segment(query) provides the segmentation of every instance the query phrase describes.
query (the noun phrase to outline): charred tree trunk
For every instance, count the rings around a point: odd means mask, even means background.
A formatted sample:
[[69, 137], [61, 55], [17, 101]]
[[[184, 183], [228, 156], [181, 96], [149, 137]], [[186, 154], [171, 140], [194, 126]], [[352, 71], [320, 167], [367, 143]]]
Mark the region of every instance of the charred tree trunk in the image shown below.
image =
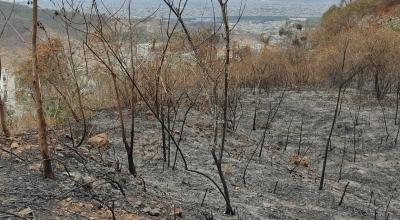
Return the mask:
[[132, 146], [130, 146], [127, 140], [126, 134], [125, 125], [123, 117], [121, 99], [120, 101], [120, 96], [117, 84], [117, 77], [115, 73], [111, 73], [113, 82], [114, 88], [116, 95], [117, 109], [120, 123], [122, 139], [123, 142], [127, 153], [127, 157], [129, 166], [128, 168], [130, 173], [134, 176], [136, 176], [136, 171], [135, 166], [133, 160], [133, 151]]
[[127, 149], [128, 166], [128, 169], [131, 175], [136, 176], [136, 168], [134, 162], [133, 153], [133, 149], [129, 149], [128, 151]]
[[52, 168], [47, 141], [47, 128], [43, 107], [43, 103], [41, 91], [40, 82], [39, 76], [37, 70], [37, 30], [38, 24], [37, 20], [38, 16], [38, 5], [37, 0], [32, 0], [32, 11], [33, 9], [32, 18], [32, 78], [33, 90], [35, 98], [36, 110], [37, 117], [38, 121], [38, 135], [39, 143], [43, 160], [43, 169], [44, 177], [47, 178], [54, 179], [54, 174]]
[[[164, 162], [167, 162], [167, 138], [166, 133], [164, 127], [166, 126], [161, 126], [162, 141], [163, 159]], [[165, 121], [166, 119], [164, 106], [162, 103], [160, 110], [160, 116], [163, 124], [165, 125], [166, 123]]]
[[382, 96], [382, 92], [381, 91], [379, 82], [380, 80], [379, 76], [379, 72], [377, 70], [374, 77], [375, 78], [374, 81], [374, 83], [376, 95], [377, 100], [381, 100]]
[[[128, 163], [128, 167], [129, 171], [132, 175], [136, 176], [136, 168], [134, 163], [133, 154], [134, 145], [135, 131], [135, 109], [137, 98], [136, 96], [134, 84], [136, 80], [136, 75], [134, 57], [134, 47], [133, 32], [131, 16], [131, 2], [130, 0], [128, 5], [129, 9], [128, 11], [129, 27], [129, 32], [130, 32], [129, 36], [130, 58], [131, 71], [132, 71], [131, 77], [132, 81], [131, 86], [131, 98], [130, 102], [131, 118], [130, 142], [130, 146], [127, 149]], [[145, 184], [143, 179], [144, 190], [145, 188]]]
[[343, 88], [342, 84], [339, 89], [338, 94], [336, 106], [335, 110], [332, 124], [328, 138], [325, 148], [324, 158], [322, 172], [320, 181], [319, 190], [322, 190], [324, 185], [325, 172], [326, 168], [327, 161], [329, 148], [332, 136], [336, 122], [338, 116], [338, 112], [341, 98], [342, 92], [342, 86]]
[[345, 88], [346, 84], [350, 82], [357, 74], [363, 70], [363, 68], [356, 70], [353, 67], [353, 73], [350, 72], [350, 71], [346, 73], [344, 70], [345, 68], [345, 64], [348, 46], [349, 46], [349, 42], [346, 42], [345, 49], [344, 47], [342, 62], [341, 69], [341, 73], [343, 74], [347, 74], [351, 73], [350, 77], [348, 78], [340, 84], [337, 97], [336, 106], [330, 131], [327, 142], [325, 146], [324, 158], [322, 170], [319, 187], [319, 190], [323, 190], [324, 184], [326, 167], [327, 163], [329, 147], [331, 143], [331, 140], [335, 126], [338, 116], [342, 95], [343, 89]]
[[225, 29], [225, 53], [224, 76], [224, 94], [223, 117], [223, 129], [222, 134], [221, 147], [219, 156], [219, 160], [216, 156], [213, 150], [213, 156], [217, 167], [221, 182], [223, 186], [224, 193], [226, 204], [226, 209], [225, 213], [230, 215], [234, 215], [235, 213], [231, 206], [229, 192], [227, 184], [221, 168], [224, 149], [226, 140], [226, 136], [228, 123], [227, 117], [228, 107], [228, 102], [229, 76], [230, 54], [230, 32], [228, 18], [228, 14], [227, 9], [228, 11], [227, 1], [225, 2], [219, 0], [220, 5]]

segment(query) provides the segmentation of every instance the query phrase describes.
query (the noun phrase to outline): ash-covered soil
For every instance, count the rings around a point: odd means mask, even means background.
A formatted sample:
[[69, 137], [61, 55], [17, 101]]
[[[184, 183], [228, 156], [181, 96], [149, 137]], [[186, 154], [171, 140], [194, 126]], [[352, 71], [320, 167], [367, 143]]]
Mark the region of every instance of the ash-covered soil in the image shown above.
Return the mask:
[[[400, 144], [395, 141], [398, 130], [395, 120], [395, 102], [389, 98], [380, 105], [372, 95], [359, 94], [355, 91], [346, 92], [332, 138], [328, 159], [324, 190], [318, 190], [324, 151], [333, 118], [337, 95], [335, 91], [286, 91], [281, 105], [267, 131], [261, 157], [258, 148], [270, 110], [277, 106], [282, 91], [277, 91], [269, 95], [264, 92], [255, 94], [245, 90], [241, 96], [241, 102], [238, 106], [238, 126], [236, 130], [229, 129], [223, 161], [223, 168], [229, 187], [232, 204], [237, 214], [233, 216], [224, 215], [225, 204], [222, 196], [209, 180], [195, 173], [186, 171], [179, 153], [175, 170], [163, 162], [161, 131], [160, 123], [143, 111], [139, 111], [136, 116], [134, 157], [139, 177], [134, 178], [127, 172], [126, 155], [120, 136], [117, 114], [112, 111], [102, 111], [90, 120], [89, 136], [106, 132], [111, 142], [110, 148], [103, 150], [91, 147], [85, 144], [77, 149], [73, 148], [65, 135], [69, 134], [69, 127], [55, 128], [49, 132], [56, 180], [43, 180], [40, 170], [40, 155], [34, 132], [12, 139], [1, 139], [0, 164], [0, 218], [34, 217], [38, 219], [112, 219], [112, 209], [117, 219], [212, 219], [268, 219], [400, 219]], [[195, 106], [190, 112], [184, 129], [180, 146], [190, 168], [207, 174], [220, 184], [217, 171], [211, 154], [213, 131], [211, 117]], [[174, 135], [179, 139], [179, 129], [186, 108], [182, 107], [179, 111]], [[258, 108], [256, 130], [252, 130], [254, 110], [258, 98], [260, 102]], [[171, 166], [177, 149], [171, 143]], [[342, 204], [339, 204], [347, 182], [349, 183]], [[126, 124], [130, 126], [129, 111], [125, 111]], [[244, 170], [248, 164], [245, 185], [243, 179]], [[357, 112], [359, 112], [358, 122], [354, 128]], [[72, 130], [79, 130], [79, 125], [73, 125]], [[300, 146], [300, 155], [296, 157]], [[19, 158], [9, 152], [15, 153]]]

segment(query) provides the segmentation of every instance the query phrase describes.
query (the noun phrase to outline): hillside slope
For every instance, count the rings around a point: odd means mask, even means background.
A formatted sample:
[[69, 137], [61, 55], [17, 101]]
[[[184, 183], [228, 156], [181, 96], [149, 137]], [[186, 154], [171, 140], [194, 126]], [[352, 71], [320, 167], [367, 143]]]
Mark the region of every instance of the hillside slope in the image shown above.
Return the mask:
[[[0, 42], [1, 47], [11, 48], [20, 47], [24, 47], [25, 43], [29, 43], [30, 41], [32, 21], [32, 13], [30, 7], [21, 3], [17, 3], [13, 10], [13, 7], [12, 3], [0, 1], [0, 8], [2, 12], [0, 19], [0, 27], [4, 26], [6, 21], [5, 16], [8, 16], [11, 11], [14, 10], [10, 20], [6, 28], [3, 36]], [[45, 28], [48, 32], [53, 33], [59, 33], [63, 29], [61, 23], [60, 19], [54, 16], [54, 10], [39, 10], [39, 21]], [[43, 32], [41, 36], [43, 38]]]
[[[265, 148], [260, 157], [251, 155], [262, 135], [261, 123], [267, 119], [268, 111], [259, 111], [257, 130], [251, 132], [252, 106], [254, 98], [250, 92], [246, 92], [243, 99], [244, 113], [242, 122], [237, 132], [229, 132], [224, 167], [224, 171], [231, 190], [231, 199], [239, 215], [232, 217], [223, 214], [224, 204], [222, 197], [209, 181], [201, 176], [185, 171], [182, 160], [178, 156], [176, 169], [168, 168], [161, 155], [161, 142], [157, 121], [141, 112], [137, 114], [134, 156], [140, 178], [133, 178], [126, 170], [125, 150], [122, 146], [116, 111], [102, 111], [88, 121], [92, 134], [105, 133], [110, 139], [111, 147], [101, 151], [86, 144], [76, 149], [67, 146], [68, 127], [49, 131], [57, 178], [54, 182], [41, 178], [39, 150], [35, 142], [35, 133], [26, 134], [16, 140], [17, 147], [8, 140], [0, 140], [0, 147], [16, 154], [21, 158], [0, 150], [0, 212], [26, 217], [26, 211], [42, 219], [112, 219], [110, 209], [114, 209], [118, 219], [205, 219], [212, 214], [215, 219], [375, 219], [400, 219], [399, 168], [399, 150], [392, 143], [398, 129], [392, 124], [388, 124], [391, 137], [386, 141], [381, 138], [386, 132], [381, 126], [381, 108], [366, 95], [361, 98], [354, 92], [348, 93], [343, 104], [343, 111], [338, 120], [329, 157], [325, 190], [319, 192], [318, 185], [324, 144], [331, 125], [332, 109], [335, 104], [335, 92], [323, 91], [288, 91], [267, 138]], [[208, 145], [212, 132], [208, 123], [210, 117], [193, 109], [185, 127], [181, 147], [190, 168], [205, 173], [216, 180], [217, 178]], [[361, 135], [359, 144], [353, 145], [348, 143], [353, 136], [352, 122], [352, 111], [356, 109], [353, 99], [360, 99], [367, 105], [361, 110], [357, 136]], [[301, 146], [301, 156], [306, 163], [296, 165], [293, 161], [297, 154], [299, 144], [300, 124], [304, 118], [303, 139]], [[266, 106], [280, 96], [281, 92], [275, 92], [269, 97], [262, 93], [261, 106]], [[344, 188], [349, 183], [343, 204], [339, 205]], [[293, 126], [287, 134], [289, 116], [293, 118]], [[243, 184], [243, 172], [249, 161], [245, 184]], [[125, 110], [124, 117], [128, 123], [131, 116]], [[385, 106], [388, 112], [394, 112], [393, 107]], [[183, 114], [184, 109], [178, 109]]]

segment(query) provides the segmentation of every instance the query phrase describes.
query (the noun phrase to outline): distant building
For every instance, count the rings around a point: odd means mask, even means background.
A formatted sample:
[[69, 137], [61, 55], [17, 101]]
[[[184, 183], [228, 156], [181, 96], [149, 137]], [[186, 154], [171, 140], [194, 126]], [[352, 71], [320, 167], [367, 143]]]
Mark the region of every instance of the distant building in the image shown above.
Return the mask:
[[12, 108], [16, 106], [16, 83], [15, 76], [7, 69], [1, 69], [0, 88], [0, 95], [2, 99], [8, 108]]

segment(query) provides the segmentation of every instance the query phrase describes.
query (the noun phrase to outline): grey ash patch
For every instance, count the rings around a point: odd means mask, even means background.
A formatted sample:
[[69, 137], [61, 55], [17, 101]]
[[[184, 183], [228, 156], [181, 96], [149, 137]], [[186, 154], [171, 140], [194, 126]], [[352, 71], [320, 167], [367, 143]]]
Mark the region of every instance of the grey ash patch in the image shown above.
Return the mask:
[[[324, 190], [318, 191], [319, 178], [322, 162], [322, 155], [332, 121], [336, 98], [336, 91], [288, 91], [271, 127], [267, 134], [266, 142], [261, 157], [256, 154], [248, 167], [245, 186], [242, 179], [244, 169], [263, 133], [262, 127], [267, 117], [270, 101], [275, 105], [280, 92], [273, 92], [268, 97], [264, 92], [259, 95], [261, 102], [257, 120], [257, 131], [251, 131], [254, 108], [254, 94], [244, 91], [242, 103], [244, 107], [243, 114], [237, 132], [228, 132], [227, 147], [223, 163], [231, 195], [231, 201], [241, 219], [374, 219], [375, 213], [378, 219], [385, 219], [385, 214], [391, 219], [400, 219], [400, 146], [393, 145], [397, 130], [394, 120], [394, 106], [390, 103], [384, 103], [389, 136], [387, 140], [381, 107], [373, 100], [364, 96], [358, 124], [356, 128], [356, 159], [354, 163], [353, 126], [352, 117], [357, 109], [355, 99], [356, 93], [352, 91], [346, 93], [341, 113], [336, 124], [328, 160], [326, 185]], [[24, 158], [29, 158], [28, 163], [18, 162], [8, 154], [1, 154], [0, 165], [0, 210], [14, 213], [29, 206], [39, 219], [52, 217], [65, 218], [58, 213], [52, 213], [57, 207], [57, 202], [65, 198], [73, 198], [99, 205], [93, 198], [94, 194], [108, 205], [114, 200], [115, 210], [123, 210], [138, 214], [143, 218], [167, 219], [174, 207], [182, 208], [182, 219], [205, 219], [204, 215], [212, 213], [216, 219], [238, 219], [224, 215], [224, 202], [222, 197], [209, 181], [201, 176], [185, 171], [180, 157], [177, 161], [177, 169], [168, 168], [162, 159], [160, 127], [157, 121], [148, 117], [144, 112], [139, 112], [136, 118], [135, 151], [135, 161], [139, 175], [143, 178], [147, 192], [143, 191], [144, 185], [140, 178], [134, 178], [128, 174], [125, 162], [126, 153], [121, 141], [116, 113], [111, 111], [102, 111], [90, 120], [92, 134], [106, 132], [112, 144], [109, 150], [100, 153], [85, 146], [77, 150], [88, 159], [84, 165], [75, 153], [54, 141], [55, 150], [53, 155], [68, 167], [70, 173], [80, 175], [85, 182], [95, 181], [86, 189], [80, 180], [69, 176], [61, 164], [56, 162], [57, 181], [44, 181], [38, 171], [28, 169], [31, 164], [39, 162], [39, 152], [35, 148], [23, 153]], [[189, 115], [181, 146], [190, 168], [206, 173], [219, 182], [217, 174], [210, 151], [212, 133], [211, 118], [201, 111], [193, 110]], [[304, 119], [302, 135], [301, 156], [308, 159], [308, 167], [298, 166], [290, 173], [295, 166], [290, 160], [298, 152], [301, 119]], [[293, 119], [287, 150], [283, 151], [286, 140], [287, 127], [292, 117]], [[346, 141], [346, 152], [342, 169], [342, 178], [338, 182], [339, 170]], [[350, 182], [342, 205], [338, 206], [346, 182]], [[51, 133], [55, 140], [67, 131], [61, 129]], [[145, 210], [158, 210], [160, 216], [152, 216]], [[122, 167], [122, 172], [118, 173], [115, 168], [118, 160]], [[130, 124], [129, 113], [125, 110], [126, 124]], [[115, 183], [119, 183], [126, 195], [122, 195], [121, 191]], [[203, 206], [200, 205], [207, 190]], [[176, 153], [172, 144], [172, 154]]]

